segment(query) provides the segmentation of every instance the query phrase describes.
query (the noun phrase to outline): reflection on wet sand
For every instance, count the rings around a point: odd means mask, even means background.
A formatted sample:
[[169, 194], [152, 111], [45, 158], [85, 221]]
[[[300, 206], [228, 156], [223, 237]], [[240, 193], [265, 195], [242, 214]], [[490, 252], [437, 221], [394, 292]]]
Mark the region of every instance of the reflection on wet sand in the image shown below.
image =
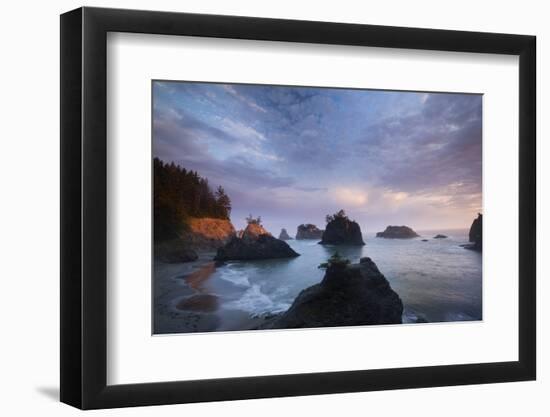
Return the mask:
[[202, 284], [210, 277], [215, 270], [215, 262], [209, 262], [202, 266], [198, 269], [188, 275], [184, 278], [186, 283], [192, 288], [202, 293], [203, 289]]
[[212, 312], [218, 309], [219, 304], [218, 297], [214, 295], [210, 294], [198, 294], [181, 300], [176, 306], [179, 310], [183, 310], [201, 312]]

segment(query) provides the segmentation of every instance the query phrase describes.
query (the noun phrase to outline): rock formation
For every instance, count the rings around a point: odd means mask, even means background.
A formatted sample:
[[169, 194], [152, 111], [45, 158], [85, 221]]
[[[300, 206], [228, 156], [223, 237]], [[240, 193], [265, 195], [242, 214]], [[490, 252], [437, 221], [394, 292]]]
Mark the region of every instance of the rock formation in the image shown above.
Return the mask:
[[482, 250], [482, 214], [478, 214], [478, 216], [473, 222], [470, 229], [469, 234], [469, 242], [473, 243], [464, 247], [481, 252]]
[[352, 221], [347, 217], [343, 211], [341, 211], [342, 214], [338, 213], [333, 216], [327, 216], [328, 223], [325, 230], [322, 235], [322, 239], [320, 244], [332, 244], [336, 245], [340, 244], [347, 245], [365, 245], [359, 224], [354, 221]]
[[405, 226], [387, 226], [385, 231], [376, 233], [376, 237], [387, 238], [399, 238], [397, 239], [412, 238], [418, 237], [420, 236], [409, 227]]
[[229, 220], [210, 218], [191, 218], [188, 222], [188, 226], [186, 230], [181, 233], [181, 239], [185, 241], [187, 245], [195, 250], [215, 250], [228, 242], [236, 233], [233, 225]]
[[305, 239], [321, 239], [324, 231], [319, 229], [315, 225], [311, 224], [301, 224], [297, 229], [296, 240]]
[[358, 264], [349, 264], [348, 260], [333, 256], [326, 265], [326, 274], [321, 282], [306, 289], [301, 292], [288, 310], [265, 324], [262, 328], [301, 328], [385, 324], [397, 324], [402, 323], [403, 304], [398, 294], [394, 292], [386, 278], [382, 275], [373, 261], [369, 258], [362, 258]]
[[280, 233], [279, 238], [281, 240], [292, 240], [293, 238], [289, 236], [285, 228], [283, 228]]
[[239, 260], [248, 260], [278, 258], [290, 258], [300, 256], [285, 242], [275, 238], [264, 229], [261, 225], [252, 223], [244, 230], [241, 237], [234, 236], [227, 244], [218, 249], [215, 259], [216, 261]]
[[252, 240], [257, 238], [263, 235], [266, 235], [271, 236], [271, 235], [262, 225], [255, 223], [251, 223], [247, 225], [247, 226], [244, 230], [241, 235], [241, 238], [246, 239]]
[[438, 235], [434, 236], [434, 239], [443, 239], [448, 238], [448, 236], [441, 234], [436, 234]]

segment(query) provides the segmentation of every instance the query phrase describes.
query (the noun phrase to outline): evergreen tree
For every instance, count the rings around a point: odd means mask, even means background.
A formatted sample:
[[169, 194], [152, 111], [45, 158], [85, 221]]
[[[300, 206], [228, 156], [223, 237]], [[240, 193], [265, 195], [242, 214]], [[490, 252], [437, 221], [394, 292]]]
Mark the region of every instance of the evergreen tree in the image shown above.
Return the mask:
[[223, 187], [219, 187], [213, 192], [207, 179], [202, 177], [195, 171], [187, 170], [172, 162], [168, 164], [155, 157], [153, 164], [154, 177], [153, 182], [153, 203], [154, 235], [155, 241], [176, 238], [185, 228], [189, 217], [208, 217], [224, 219], [229, 219], [231, 208], [231, 202]]

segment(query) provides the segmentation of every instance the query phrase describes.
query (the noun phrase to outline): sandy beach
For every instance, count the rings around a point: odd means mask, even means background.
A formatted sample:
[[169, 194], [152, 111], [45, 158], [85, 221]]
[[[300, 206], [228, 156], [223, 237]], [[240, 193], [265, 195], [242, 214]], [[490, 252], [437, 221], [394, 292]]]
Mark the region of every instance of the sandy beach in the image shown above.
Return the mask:
[[154, 268], [154, 295], [153, 334], [189, 333], [251, 329], [258, 326], [264, 319], [251, 316], [249, 312], [225, 309], [221, 315], [218, 295], [209, 292], [208, 288], [204, 285], [217, 268], [213, 259], [215, 252], [202, 252], [196, 261], [184, 263], [166, 263], [155, 261]]

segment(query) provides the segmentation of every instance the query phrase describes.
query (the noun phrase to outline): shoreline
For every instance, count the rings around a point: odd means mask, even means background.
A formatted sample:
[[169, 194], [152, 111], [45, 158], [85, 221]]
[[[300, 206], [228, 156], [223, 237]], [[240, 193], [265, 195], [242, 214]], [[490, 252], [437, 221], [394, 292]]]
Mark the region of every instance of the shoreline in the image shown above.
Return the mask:
[[218, 331], [226, 331], [247, 330], [257, 328], [265, 319], [261, 317], [256, 317], [245, 311], [220, 309], [221, 304], [218, 295], [209, 293], [203, 286], [217, 269], [214, 259], [215, 251], [201, 251], [196, 261], [181, 263], [165, 263], [154, 259], [153, 278], [153, 335], [189, 333], [200, 333]]
[[[195, 332], [212, 331], [216, 329], [219, 323], [219, 318], [211, 311], [201, 311], [201, 306], [191, 302], [195, 308], [189, 309], [177, 308], [186, 300], [201, 294], [198, 288], [200, 282], [205, 280], [211, 275], [203, 273], [204, 267], [209, 268], [209, 264], [213, 262], [214, 252], [202, 251], [196, 261], [181, 263], [165, 263], [155, 259], [153, 269], [153, 334], [188, 333]], [[196, 280], [189, 284], [186, 279], [193, 276], [202, 278]]]

